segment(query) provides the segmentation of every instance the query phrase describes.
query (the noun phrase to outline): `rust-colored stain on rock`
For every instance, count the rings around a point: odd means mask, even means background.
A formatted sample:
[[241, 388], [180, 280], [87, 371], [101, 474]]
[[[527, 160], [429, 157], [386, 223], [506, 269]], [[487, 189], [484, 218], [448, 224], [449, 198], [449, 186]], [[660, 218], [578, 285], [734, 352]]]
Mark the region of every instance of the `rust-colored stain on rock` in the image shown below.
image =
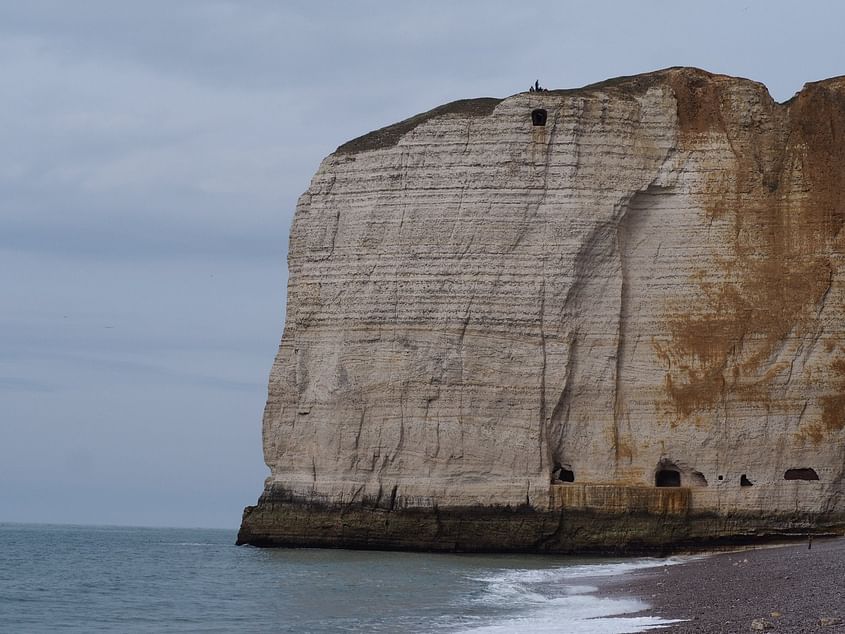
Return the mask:
[[[713, 135], [721, 135], [733, 154], [732, 162], [713, 164], [708, 189], [700, 195], [704, 222], [723, 221], [733, 225], [726, 251], [718, 261], [721, 272], [703, 270], [690, 281], [699, 290], [692, 300], [686, 298], [666, 308], [670, 342], [655, 345], [656, 352], [668, 367], [664, 387], [681, 417], [722, 405], [727, 397], [779, 406], [773, 392], [783, 361], [778, 358], [789, 340], [820, 332], [819, 315], [832, 286], [845, 210], [845, 99], [840, 81], [808, 86], [791, 102], [781, 105], [762, 98], [763, 113], [746, 125], [736, 125], [736, 116], [722, 114], [729, 97], [721, 93], [723, 83], [683, 75], [671, 81], [677, 101], [681, 141], [694, 152], [695, 144], [713, 143]], [[840, 430], [845, 422], [845, 382], [841, 393], [820, 398], [824, 418], [812, 436], [819, 441], [820, 431]]]
[[712, 130], [717, 131], [724, 131], [724, 122], [721, 115], [721, 93], [717, 79], [709, 73], [695, 69], [686, 69], [670, 74], [669, 83], [675, 96], [677, 104], [678, 125], [683, 142], [694, 142], [695, 138], [705, 135]]

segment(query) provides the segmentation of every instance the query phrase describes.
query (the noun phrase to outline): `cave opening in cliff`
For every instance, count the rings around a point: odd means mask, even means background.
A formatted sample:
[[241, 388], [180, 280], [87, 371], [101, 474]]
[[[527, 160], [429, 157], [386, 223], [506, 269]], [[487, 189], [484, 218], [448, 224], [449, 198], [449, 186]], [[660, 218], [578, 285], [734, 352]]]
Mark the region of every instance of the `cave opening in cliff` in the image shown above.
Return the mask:
[[740, 486], [743, 487], [748, 487], [753, 486], [753, 484], [748, 478], [746, 474], [742, 474], [740, 480]]
[[681, 486], [681, 476], [680, 472], [674, 469], [666, 468], [657, 470], [655, 477], [655, 485], [658, 487], [677, 487]]
[[547, 119], [547, 111], [544, 109], [534, 109], [531, 114], [532, 122], [533, 126], [545, 126]]
[[553, 478], [555, 482], [571, 483], [575, 481], [575, 476], [573, 471], [567, 466], [556, 465], [553, 471]]
[[815, 470], [811, 468], [793, 468], [786, 471], [784, 475], [784, 480], [794, 480], [815, 481], [819, 480], [819, 477]]

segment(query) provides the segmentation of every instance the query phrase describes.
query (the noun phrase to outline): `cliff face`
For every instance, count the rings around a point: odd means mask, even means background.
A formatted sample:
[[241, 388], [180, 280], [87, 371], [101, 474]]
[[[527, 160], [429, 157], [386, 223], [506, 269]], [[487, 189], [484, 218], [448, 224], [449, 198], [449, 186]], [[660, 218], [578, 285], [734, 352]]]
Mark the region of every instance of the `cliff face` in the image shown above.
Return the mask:
[[298, 205], [290, 239], [287, 322], [270, 381], [264, 420], [264, 452], [271, 474], [257, 507], [247, 507], [239, 541], [247, 543], [480, 550], [551, 550], [636, 548], [803, 531], [840, 531], [845, 524], [845, 295], [843, 257], [845, 213], [845, 77], [809, 84], [791, 101], [778, 105], [760, 83], [680, 67], [571, 90], [456, 102], [347, 143], [325, 160]]

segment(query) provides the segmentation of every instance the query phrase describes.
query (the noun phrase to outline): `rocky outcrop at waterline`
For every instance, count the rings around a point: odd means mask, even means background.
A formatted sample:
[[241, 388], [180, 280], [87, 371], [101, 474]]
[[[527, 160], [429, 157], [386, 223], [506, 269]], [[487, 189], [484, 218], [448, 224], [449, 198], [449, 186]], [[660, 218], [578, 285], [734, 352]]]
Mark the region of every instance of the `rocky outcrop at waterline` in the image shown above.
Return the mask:
[[264, 453], [271, 472], [258, 505], [246, 510], [238, 541], [262, 545], [335, 546], [445, 550], [633, 550], [761, 538], [803, 532], [841, 532], [845, 526], [845, 266], [845, 77], [808, 84], [789, 102], [777, 104], [760, 83], [687, 68], [675, 68], [584, 87], [455, 102], [346, 143], [325, 159], [298, 205], [290, 237], [288, 303], [284, 334], [271, 375], [264, 421]]

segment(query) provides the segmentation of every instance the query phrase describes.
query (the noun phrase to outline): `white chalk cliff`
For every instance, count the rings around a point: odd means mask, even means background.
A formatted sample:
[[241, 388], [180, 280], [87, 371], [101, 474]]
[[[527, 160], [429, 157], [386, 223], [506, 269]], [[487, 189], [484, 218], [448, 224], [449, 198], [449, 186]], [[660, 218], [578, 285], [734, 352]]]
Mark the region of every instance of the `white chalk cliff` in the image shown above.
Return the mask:
[[455, 102], [347, 143], [325, 159], [297, 207], [290, 240], [287, 316], [264, 415], [264, 453], [271, 473], [259, 504], [246, 510], [239, 541], [265, 545], [321, 545], [460, 550], [555, 550], [647, 548], [808, 531], [840, 532], [845, 524], [845, 232], [845, 77], [809, 84], [788, 103], [775, 103], [761, 83], [687, 68], [675, 68], [571, 90], [523, 93], [507, 98]]

